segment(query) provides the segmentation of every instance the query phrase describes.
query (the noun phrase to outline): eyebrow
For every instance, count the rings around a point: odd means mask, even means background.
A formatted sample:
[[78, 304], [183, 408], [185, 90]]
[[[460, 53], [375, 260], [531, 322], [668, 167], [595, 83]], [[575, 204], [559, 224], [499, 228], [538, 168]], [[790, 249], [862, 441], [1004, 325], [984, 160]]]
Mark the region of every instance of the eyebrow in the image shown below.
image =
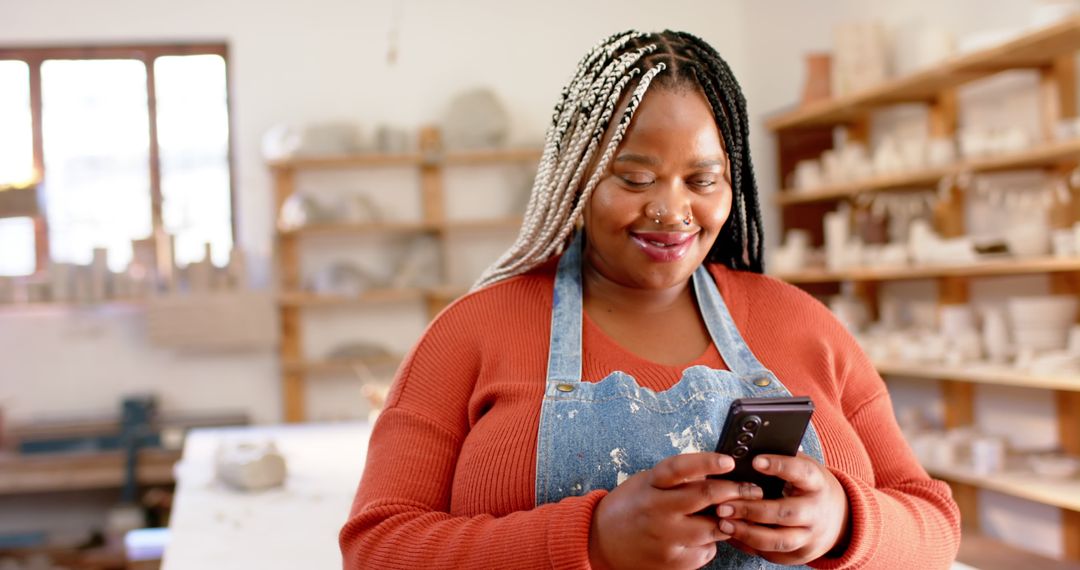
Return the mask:
[[[657, 166], [661, 163], [658, 158], [651, 156], [633, 153], [624, 153], [615, 158], [614, 161], [620, 163], [626, 162], [642, 164], [648, 166]], [[705, 159], [694, 162], [690, 166], [693, 168], [706, 168], [716, 166], [726, 167], [726, 160], [722, 159]]]

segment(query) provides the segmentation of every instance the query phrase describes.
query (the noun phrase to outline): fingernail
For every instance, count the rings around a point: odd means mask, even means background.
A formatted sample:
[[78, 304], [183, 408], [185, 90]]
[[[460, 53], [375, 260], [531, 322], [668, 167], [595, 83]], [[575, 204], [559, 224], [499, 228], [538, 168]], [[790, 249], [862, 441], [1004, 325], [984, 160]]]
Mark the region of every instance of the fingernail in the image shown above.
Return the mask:
[[767, 469], [769, 466], [769, 461], [767, 458], [759, 456], [753, 460], [753, 466], [758, 469]]
[[717, 508], [717, 515], [720, 517], [727, 517], [733, 515], [734, 511], [733, 507], [729, 505], [722, 505]]
[[734, 460], [731, 456], [727, 455], [719, 455], [717, 461], [720, 467], [726, 468], [730, 468], [734, 466]]
[[720, 529], [723, 533], [731, 535], [734, 530], [734, 526], [732, 522], [726, 521], [721, 521], [720, 525]]

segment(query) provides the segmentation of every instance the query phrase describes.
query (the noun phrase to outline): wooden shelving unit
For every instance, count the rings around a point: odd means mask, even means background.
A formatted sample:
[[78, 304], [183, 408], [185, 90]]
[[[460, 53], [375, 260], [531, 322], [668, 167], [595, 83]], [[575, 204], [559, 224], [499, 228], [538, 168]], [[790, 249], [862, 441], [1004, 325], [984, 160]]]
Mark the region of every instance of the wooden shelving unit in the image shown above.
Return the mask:
[[997, 156], [960, 161], [948, 167], [936, 168], [910, 173], [874, 178], [845, 184], [828, 186], [808, 191], [785, 190], [777, 196], [776, 201], [779, 205], [785, 205], [836, 200], [853, 197], [859, 194], [911, 188], [935, 186], [946, 176], [954, 176], [964, 173], [982, 173], [1021, 169], [1051, 168], [1080, 163], [1080, 139], [1046, 143], [1025, 151]]
[[928, 472], [935, 477], [986, 489], [1075, 512], [1080, 512], [1080, 481], [1070, 480], [1047, 481], [1039, 479], [1034, 473], [1015, 473], [1009, 472], [992, 475], [979, 475], [969, 470], [955, 467], [927, 467]]
[[933, 278], [1010, 276], [1053, 273], [1071, 273], [1080, 271], [1080, 258], [1067, 258], [1048, 257], [1031, 259], [1016, 259], [1008, 258], [963, 265], [941, 266], [911, 266], [880, 268], [855, 269], [838, 272], [831, 272], [823, 270], [808, 270], [790, 274], [781, 274], [776, 277], [797, 284], [822, 283], [832, 283], [846, 281], [872, 282], [877, 281], [897, 281]]
[[276, 213], [295, 191], [297, 174], [302, 171], [401, 168], [419, 169], [421, 213], [420, 220], [355, 224], [320, 224], [276, 232], [276, 244], [281, 290], [278, 300], [281, 326], [281, 358], [284, 416], [287, 422], [305, 421], [305, 387], [308, 376], [350, 371], [357, 361], [333, 361], [308, 359], [303, 353], [301, 311], [337, 307], [362, 308], [366, 306], [423, 302], [429, 318], [466, 291], [466, 287], [446, 285], [428, 288], [372, 289], [354, 297], [319, 295], [301, 290], [300, 260], [303, 248], [301, 242], [329, 237], [344, 238], [368, 235], [432, 235], [440, 242], [442, 255], [440, 274], [447, 279], [447, 238], [457, 234], [511, 230], [521, 227], [521, 216], [468, 220], [451, 220], [445, 216], [444, 168], [463, 166], [479, 167], [490, 165], [538, 162], [542, 152], [535, 148], [515, 148], [449, 152], [442, 150], [437, 130], [425, 129], [421, 134], [419, 152], [392, 154], [367, 154], [299, 157], [268, 162], [273, 176]]
[[1006, 70], [1028, 68], [1042, 68], [1053, 66], [1061, 56], [1074, 54], [1080, 45], [1080, 18], [1073, 18], [991, 48], [954, 57], [934, 67], [909, 75], [893, 79], [858, 93], [819, 102], [774, 116], [765, 123], [768, 129], [776, 131], [818, 126], [830, 126], [858, 121], [869, 112], [893, 104], [932, 101], [942, 93], [972, 81]]
[[[833, 128], [846, 127], [849, 141], [868, 142], [872, 113], [896, 103], [921, 103], [927, 105], [930, 137], [954, 137], [958, 118], [956, 89], [964, 84], [1005, 70], [1030, 69], [1038, 71], [1042, 130], [1045, 142], [1022, 152], [972, 160], [962, 160], [945, 167], [801, 192], [782, 190], [777, 197], [784, 231], [795, 228], [807, 230], [816, 244], [823, 241], [822, 215], [836, 203], [866, 192], [882, 192], [951, 184], [934, 213], [936, 229], [945, 239], [964, 235], [964, 191], [956, 185], [957, 174], [1043, 168], [1065, 174], [1080, 162], [1080, 140], [1055, 140], [1055, 126], [1061, 119], [1078, 117], [1075, 58], [1080, 49], [1080, 17], [1074, 17], [988, 49], [958, 56], [923, 71], [894, 79], [857, 93], [814, 103], [772, 116], [765, 124], [776, 136], [779, 180], [787, 180], [799, 161], [816, 157], [833, 146]], [[1045, 258], [1025, 260], [1004, 259], [960, 266], [863, 269], [839, 272], [807, 271], [778, 277], [820, 293], [840, 282], [851, 282], [873, 308], [877, 305], [877, 282], [914, 279], [937, 279], [940, 304], [967, 303], [970, 278], [1047, 273], [1054, 294], [1080, 295], [1080, 259]], [[974, 418], [975, 387], [982, 383], [1053, 391], [1057, 408], [1059, 439], [1065, 452], [1080, 456], [1080, 379], [1033, 375], [983, 366], [951, 367], [878, 362], [881, 374], [938, 380], [945, 403], [945, 427], [972, 425]], [[978, 540], [978, 489], [990, 489], [1062, 509], [1065, 559], [1080, 562], [1080, 483], [1054, 484], [1014, 475], [979, 477], [959, 469], [935, 470], [934, 475], [949, 481], [962, 512], [966, 536]], [[1065, 228], [1080, 220], [1080, 195], [1073, 191], [1071, 208], [1058, 208], [1051, 216], [1055, 227]], [[1037, 557], [1015, 556], [1015, 549], [1009, 549], [1011, 560], [1024, 560], [1018, 567], [1037, 567]]]
[[[95, 452], [30, 455], [12, 455], [0, 454], [0, 495], [71, 491], [82, 491], [94, 489], [119, 489], [124, 485], [125, 457], [122, 452]], [[144, 450], [139, 452], [136, 474], [139, 485], [170, 485], [174, 483], [173, 466], [180, 458], [180, 452], [169, 450]]]
[[917, 379], [936, 380], [946, 379], [959, 382], [1040, 389], [1058, 390], [1072, 392], [1080, 392], [1080, 376], [1067, 376], [1031, 374], [1002, 367], [985, 364], [971, 364], [961, 367], [915, 364], [896, 362], [876, 361], [875, 366], [880, 374], [890, 376], [900, 376]]

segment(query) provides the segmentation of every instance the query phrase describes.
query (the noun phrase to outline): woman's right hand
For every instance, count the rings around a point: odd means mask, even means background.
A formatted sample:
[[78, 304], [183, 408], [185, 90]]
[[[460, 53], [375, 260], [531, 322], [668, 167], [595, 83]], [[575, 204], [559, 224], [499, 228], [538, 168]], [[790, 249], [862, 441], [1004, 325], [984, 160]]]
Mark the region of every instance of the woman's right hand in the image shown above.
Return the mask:
[[610, 492], [598, 503], [593, 516], [589, 540], [589, 557], [592, 568], [619, 570], [630, 568], [701, 568], [716, 555], [716, 542], [727, 540], [730, 536], [721, 532], [717, 517], [695, 514], [704, 509], [715, 511], [715, 506], [733, 499], [762, 499], [762, 490], [753, 484], [706, 478], [707, 476], [727, 473], [735, 467], [731, 456], [714, 453], [692, 453], [667, 457], [650, 469], [634, 474]]

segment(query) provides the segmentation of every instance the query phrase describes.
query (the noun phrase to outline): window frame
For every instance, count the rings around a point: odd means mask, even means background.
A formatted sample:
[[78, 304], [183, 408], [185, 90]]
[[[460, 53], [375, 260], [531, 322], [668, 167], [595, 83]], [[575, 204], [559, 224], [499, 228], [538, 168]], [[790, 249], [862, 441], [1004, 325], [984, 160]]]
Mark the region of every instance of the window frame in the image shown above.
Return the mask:
[[[152, 226], [151, 237], [155, 249], [158, 274], [163, 278], [170, 278], [172, 273], [172, 253], [163, 222], [160, 153], [157, 134], [157, 109], [154, 65], [156, 58], [164, 56], [217, 55], [225, 60], [226, 106], [228, 126], [227, 159], [229, 175], [230, 231], [234, 249], [236, 245], [237, 209], [233, 116], [231, 97], [232, 88], [227, 44], [223, 42], [197, 43], [137, 44], [81, 46], [42, 46], [0, 47], [0, 60], [16, 60], [26, 63], [29, 69], [33, 151], [34, 187], [38, 189], [47, 176], [44, 164], [41, 67], [45, 60], [66, 59], [84, 60], [101, 59], [131, 59], [141, 61], [146, 69], [149, 134], [149, 165], [151, 217]], [[46, 273], [50, 261], [47, 211], [41, 209], [34, 217], [36, 277]]]

